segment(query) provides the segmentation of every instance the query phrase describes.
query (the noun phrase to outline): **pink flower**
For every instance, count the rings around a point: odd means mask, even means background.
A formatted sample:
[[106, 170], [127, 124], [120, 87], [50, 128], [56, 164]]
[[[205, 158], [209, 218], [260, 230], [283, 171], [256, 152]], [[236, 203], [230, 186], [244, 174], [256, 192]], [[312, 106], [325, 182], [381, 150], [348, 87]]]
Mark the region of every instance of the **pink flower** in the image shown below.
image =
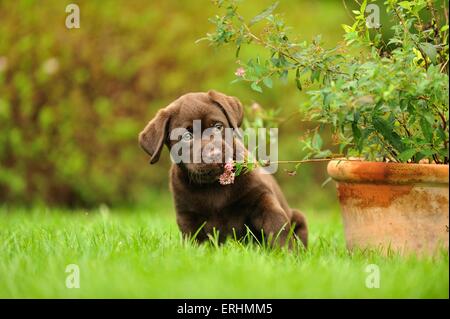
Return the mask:
[[224, 165], [225, 170], [230, 171], [232, 171], [234, 167], [233, 163], [231, 162], [229, 162], [225, 164], [225, 167]]
[[234, 171], [233, 173], [234, 166], [232, 162], [229, 162], [224, 165], [224, 171], [219, 177], [219, 183], [222, 185], [228, 185], [234, 183], [235, 175]]
[[231, 172], [233, 173], [224, 172], [219, 178], [219, 182], [221, 185], [225, 185], [232, 184], [234, 183], [235, 173]]
[[239, 77], [243, 77], [244, 76], [246, 71], [245, 70], [243, 67], [239, 67], [235, 72], [235, 75]]

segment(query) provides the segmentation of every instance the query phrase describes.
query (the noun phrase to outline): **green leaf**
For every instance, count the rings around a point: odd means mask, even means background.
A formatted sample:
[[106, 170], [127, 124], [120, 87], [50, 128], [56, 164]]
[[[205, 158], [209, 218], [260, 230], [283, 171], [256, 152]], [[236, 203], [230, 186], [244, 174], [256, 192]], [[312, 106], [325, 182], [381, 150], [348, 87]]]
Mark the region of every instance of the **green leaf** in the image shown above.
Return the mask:
[[433, 137], [432, 127], [431, 126], [427, 119], [425, 117], [421, 117], [420, 120], [420, 124], [422, 131], [423, 134], [425, 138], [428, 142], [431, 142]]
[[[420, 149], [419, 155], [420, 155], [420, 159], [425, 158], [430, 158], [436, 153], [431, 150], [427, 149], [422, 149], [421, 151]], [[419, 160], [419, 156], [416, 156], [417, 157], [416, 160]]]
[[344, 24], [341, 25], [345, 32], [348, 33], [353, 32], [354, 30], [351, 26]]
[[367, 0], [364, 0], [362, 3], [359, 11], [362, 13], [364, 13], [366, 10], [367, 4]]
[[273, 83], [271, 78], [270, 77], [266, 77], [263, 79], [263, 83], [264, 83], [266, 87], [271, 88], [273, 87]]
[[355, 141], [357, 145], [359, 150], [361, 151], [362, 146], [361, 139], [361, 135], [362, 137], [361, 131], [358, 127], [356, 122], [352, 122], [351, 126], [352, 128], [352, 133]]
[[436, 47], [432, 44], [427, 42], [422, 42], [424, 43], [420, 43], [419, 45], [421, 49], [430, 59], [434, 64], [436, 62], [437, 52]]
[[261, 87], [259, 86], [257, 82], [252, 82], [251, 87], [253, 90], [261, 93], [263, 92]]
[[404, 150], [404, 146], [399, 135], [395, 132], [393, 126], [391, 125], [385, 120], [381, 118], [375, 118], [373, 121], [374, 128], [383, 136], [386, 141], [394, 147], [397, 151], [401, 152]]
[[243, 167], [244, 166], [240, 165], [236, 167], [235, 172], [235, 176], [239, 176], [241, 174]]
[[415, 163], [417, 163], [421, 161], [425, 156], [425, 155], [421, 153], [417, 153], [416, 155], [415, 153]]
[[313, 137], [312, 140], [312, 147], [317, 150], [320, 150], [322, 148], [323, 142], [323, 141], [319, 134], [316, 132]]
[[402, 1], [398, 3], [399, 6], [407, 10], [411, 10], [411, 3], [408, 1]]
[[279, 3], [278, 1], [274, 3], [252, 19], [250, 20], [249, 25], [250, 26], [251, 26], [264, 19], [270, 15], [275, 10]]
[[319, 81], [320, 77], [320, 69], [316, 69], [318, 70], [312, 70], [311, 73], [311, 78], [310, 78], [312, 83], [314, 83], [314, 81]]
[[229, 83], [233, 84], [238, 82], [242, 82], [243, 80], [243, 79], [239, 77], [240, 78], [235, 78], [234, 80]]
[[298, 90], [302, 91], [302, 87], [300, 79], [300, 69], [298, 68], [297, 67], [295, 81], [296, 81], [296, 85], [298, 89]]
[[442, 141], [445, 141], [447, 138], [445, 132], [443, 128], [439, 126], [437, 130], [437, 133], [439, 137]]
[[399, 154], [398, 157], [402, 162], [405, 162], [411, 159], [412, 159], [417, 152], [416, 149], [407, 149]]
[[241, 47], [240, 44], [238, 47], [237, 45], [236, 54], [235, 52], [235, 57], [238, 58], [239, 56], [240, 51]]

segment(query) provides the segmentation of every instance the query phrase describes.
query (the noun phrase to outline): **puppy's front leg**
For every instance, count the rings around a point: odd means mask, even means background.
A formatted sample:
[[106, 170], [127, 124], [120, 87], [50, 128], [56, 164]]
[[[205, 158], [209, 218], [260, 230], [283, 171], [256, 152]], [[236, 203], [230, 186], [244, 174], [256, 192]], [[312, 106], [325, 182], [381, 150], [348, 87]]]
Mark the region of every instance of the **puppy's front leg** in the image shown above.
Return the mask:
[[196, 238], [197, 241], [202, 242], [206, 240], [207, 238], [206, 232], [202, 229], [198, 231], [202, 226], [204, 224], [200, 220], [195, 213], [189, 212], [177, 212], [177, 222], [178, 226], [184, 237], [189, 238], [197, 233]]
[[291, 226], [290, 220], [280, 205], [276, 197], [272, 194], [263, 194], [259, 199], [259, 201], [256, 212], [252, 219], [252, 224], [257, 231], [263, 231], [265, 238], [272, 238], [271, 245], [275, 245], [284, 246]]

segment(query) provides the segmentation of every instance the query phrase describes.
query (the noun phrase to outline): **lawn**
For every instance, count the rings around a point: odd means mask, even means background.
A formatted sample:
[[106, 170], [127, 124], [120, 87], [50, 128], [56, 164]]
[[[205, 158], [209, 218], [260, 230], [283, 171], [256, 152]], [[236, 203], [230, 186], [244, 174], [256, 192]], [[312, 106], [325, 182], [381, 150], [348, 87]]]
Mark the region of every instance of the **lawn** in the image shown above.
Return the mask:
[[[375, 252], [359, 252], [349, 253], [345, 248], [342, 225], [338, 211], [317, 212], [308, 215], [310, 226], [310, 249], [300, 254], [289, 251], [264, 249], [256, 244], [244, 245], [231, 240], [219, 247], [212, 243], [200, 245], [182, 241], [176, 226], [170, 199], [162, 198], [147, 207], [138, 209], [109, 209], [105, 207], [89, 210], [78, 210], [39, 208], [0, 208], [0, 297], [7, 298], [230, 298], [379, 298], [387, 297], [402, 298], [449, 298], [449, 269], [448, 254], [443, 253], [434, 258], [423, 258], [392, 256], [384, 257]], [[77, 264], [80, 270], [80, 289], [70, 289], [66, 287], [66, 267], [70, 264]], [[366, 288], [366, 266], [375, 263], [380, 269], [380, 288]]]

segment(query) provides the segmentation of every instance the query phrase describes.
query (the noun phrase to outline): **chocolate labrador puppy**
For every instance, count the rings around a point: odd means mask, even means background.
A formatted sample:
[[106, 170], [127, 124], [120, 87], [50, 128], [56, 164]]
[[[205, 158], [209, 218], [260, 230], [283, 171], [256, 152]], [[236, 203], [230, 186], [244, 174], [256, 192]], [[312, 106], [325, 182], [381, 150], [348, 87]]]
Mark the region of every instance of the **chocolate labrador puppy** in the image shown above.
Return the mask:
[[[297, 210], [290, 208], [280, 188], [272, 175], [262, 173], [257, 169], [236, 177], [234, 184], [222, 185], [217, 181], [224, 170], [224, 158], [220, 155], [221, 161], [206, 161], [219, 153], [214, 151], [204, 153], [200, 162], [192, 162], [192, 156], [171, 166], [170, 183], [175, 203], [178, 225], [183, 235], [193, 235], [200, 229], [196, 238], [200, 241], [205, 241], [215, 228], [219, 233], [219, 240], [231, 235], [241, 238], [247, 233], [246, 226], [258, 237], [275, 238], [278, 244], [284, 245], [292, 226], [295, 235], [307, 246], [308, 231], [305, 217]], [[194, 120], [200, 121], [202, 129], [212, 128], [222, 135], [225, 128], [238, 129], [243, 119], [243, 106], [237, 98], [211, 90], [206, 93], [189, 93], [182, 96], [158, 112], [139, 135], [140, 146], [151, 156], [150, 163], [154, 164], [158, 161], [162, 149], [165, 144], [171, 151], [176, 143], [185, 143], [192, 150], [194, 139], [198, 138], [192, 132]], [[174, 139], [170, 133], [181, 128], [183, 133]], [[202, 152], [209, 142], [201, 138], [200, 144]], [[234, 147], [221, 142], [221, 151], [228, 147]]]

